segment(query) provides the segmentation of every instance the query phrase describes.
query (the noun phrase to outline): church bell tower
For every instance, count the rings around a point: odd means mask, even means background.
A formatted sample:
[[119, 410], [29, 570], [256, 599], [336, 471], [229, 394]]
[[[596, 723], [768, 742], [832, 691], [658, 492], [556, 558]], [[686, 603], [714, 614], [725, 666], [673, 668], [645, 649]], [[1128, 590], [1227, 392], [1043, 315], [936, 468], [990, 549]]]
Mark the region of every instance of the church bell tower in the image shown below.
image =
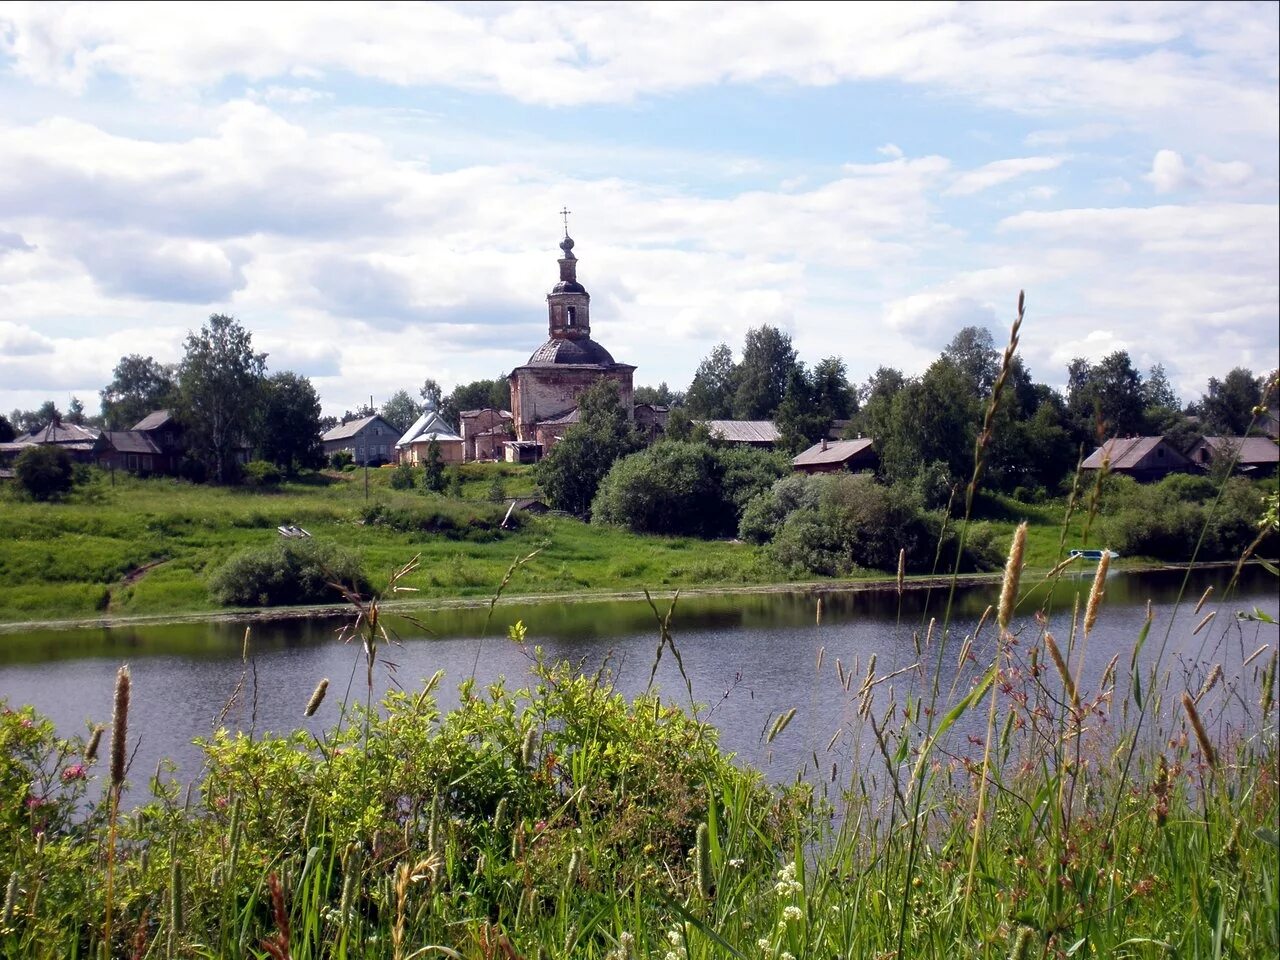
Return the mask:
[[590, 337], [589, 307], [590, 297], [585, 288], [577, 281], [576, 274], [577, 259], [573, 252], [574, 242], [567, 230], [568, 210], [561, 210], [565, 220], [565, 237], [559, 245], [563, 253], [559, 261], [559, 280], [547, 296], [549, 319], [549, 334], [552, 339], [582, 340]]

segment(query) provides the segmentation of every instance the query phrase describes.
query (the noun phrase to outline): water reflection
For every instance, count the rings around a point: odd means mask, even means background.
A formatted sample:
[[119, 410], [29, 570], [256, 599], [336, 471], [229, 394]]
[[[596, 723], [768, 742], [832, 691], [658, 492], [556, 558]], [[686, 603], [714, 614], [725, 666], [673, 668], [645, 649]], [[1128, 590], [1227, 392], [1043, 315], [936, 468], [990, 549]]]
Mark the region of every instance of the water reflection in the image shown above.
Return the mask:
[[[801, 766], [845, 764], [861, 746], [838, 732], [850, 727], [858, 703], [837, 680], [837, 669], [860, 678], [873, 654], [881, 677], [915, 663], [930, 620], [946, 608], [948, 590], [908, 591], [900, 600], [892, 589], [857, 592], [823, 590], [824, 622], [815, 623], [816, 592], [681, 598], [672, 626], [695, 697], [720, 732], [723, 745], [778, 780], [790, 779]], [[0, 699], [33, 704], [66, 734], [109, 719], [114, 670], [121, 661], [131, 662], [135, 695], [130, 732], [141, 736], [131, 780], [143, 784], [161, 757], [173, 757], [185, 777], [198, 772], [199, 754], [190, 741], [208, 734], [247, 667], [240, 661], [244, 624], [202, 623], [100, 630], [42, 631], [0, 637]], [[507, 626], [521, 619], [529, 626], [529, 646], [541, 645], [548, 660], [568, 660], [589, 673], [608, 662], [622, 691], [636, 694], [648, 683], [657, 643], [653, 611], [645, 601], [499, 605], [484, 639], [486, 611], [450, 609], [426, 614], [430, 637], [403, 620], [398, 626], [402, 643], [381, 650], [376, 693], [396, 684], [411, 688], [443, 667], [442, 706], [454, 704], [456, 684], [474, 671], [481, 684], [504, 676], [518, 686], [528, 678], [529, 654], [505, 639]], [[1205, 569], [1192, 575], [1178, 620], [1173, 611], [1185, 575], [1181, 570], [1111, 577], [1103, 617], [1090, 643], [1082, 684], [1087, 687], [1116, 653], [1125, 665], [1151, 599], [1157, 624], [1143, 657], [1154, 658], [1167, 630], [1170, 666], [1193, 675], [1220, 661], [1229, 674], [1257, 646], [1277, 640], [1272, 625], [1233, 621], [1236, 610], [1258, 608], [1277, 616], [1275, 580], [1259, 570], [1248, 576], [1235, 597], [1222, 604], [1215, 626], [1194, 637], [1191, 607], [1208, 584], [1221, 590], [1230, 571]], [[364, 670], [360, 647], [335, 640], [344, 618], [263, 622], [252, 627], [254, 684], [225, 723], [246, 730], [283, 732], [305, 726], [318, 733], [335, 722], [346, 688], [363, 699]], [[1062, 582], [1052, 598], [1033, 596], [1021, 609], [1046, 608], [1056, 634], [1066, 636], [1072, 602], [1089, 588], [1088, 576]], [[952, 631], [957, 638], [972, 630], [999, 588], [990, 584], [960, 589], [953, 608]], [[655, 679], [667, 699], [688, 705], [688, 694], [673, 657], [665, 656]], [[966, 689], [977, 664], [956, 664], [956, 642], [942, 658], [942, 688]], [[315, 719], [303, 721], [302, 708], [319, 677], [331, 678], [330, 695]], [[774, 715], [793, 706], [798, 713], [784, 735], [768, 746], [763, 737]], [[989, 662], [994, 632], [986, 631], [975, 652], [976, 663]], [[899, 703], [907, 694], [913, 674], [894, 680]], [[935, 628], [935, 643], [924, 658], [932, 672], [940, 628]]]

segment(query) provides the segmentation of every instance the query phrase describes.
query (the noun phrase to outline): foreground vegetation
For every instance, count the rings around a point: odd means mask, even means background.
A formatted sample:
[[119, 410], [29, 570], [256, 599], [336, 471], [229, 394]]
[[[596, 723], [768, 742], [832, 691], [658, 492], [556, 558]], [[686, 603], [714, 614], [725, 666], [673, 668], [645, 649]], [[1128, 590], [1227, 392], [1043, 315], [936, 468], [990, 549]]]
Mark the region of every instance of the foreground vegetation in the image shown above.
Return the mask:
[[[382, 638], [376, 605], [363, 605], [353, 627], [362, 684], [349, 699], [327, 689], [257, 692], [248, 666], [227, 711], [263, 695], [292, 697], [308, 717], [322, 706], [338, 721], [326, 734], [258, 738], [217, 729], [203, 745], [205, 769], [193, 785], [127, 768], [129, 700], [148, 696], [121, 669], [111, 727], [84, 737], [61, 737], [27, 707], [0, 713], [0, 861], [9, 871], [0, 932], [0, 951], [9, 956], [606, 958], [839, 957], [1267, 957], [1280, 949], [1275, 626], [1260, 616], [1217, 627], [1245, 663], [1172, 670], [1150, 621], [1134, 639], [1131, 666], [1114, 660], [1095, 683], [1082, 667], [1106, 572], [1079, 600], [1069, 635], [1053, 639], [1033, 611], [1012, 612], [1021, 588], [1009, 577], [997, 608], [970, 637], [920, 630], [918, 663], [893, 677], [818, 659], [814, 695], [845, 698], [849, 717], [803, 781], [774, 787], [722, 754], [701, 710], [681, 693], [623, 699], [605, 673], [585, 677], [530, 650], [531, 682], [520, 690], [462, 682], [459, 707], [442, 715], [433, 696], [440, 677], [370, 704]], [[766, 739], [786, 738], [791, 711], [772, 720]], [[678, 642], [660, 615], [661, 649], [678, 657]]]

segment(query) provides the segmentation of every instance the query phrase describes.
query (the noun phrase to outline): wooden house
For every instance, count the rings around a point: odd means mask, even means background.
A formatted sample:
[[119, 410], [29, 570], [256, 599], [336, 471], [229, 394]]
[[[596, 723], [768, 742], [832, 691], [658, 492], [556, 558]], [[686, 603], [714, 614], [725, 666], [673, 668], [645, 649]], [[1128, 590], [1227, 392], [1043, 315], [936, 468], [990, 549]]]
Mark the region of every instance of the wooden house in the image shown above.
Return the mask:
[[1207, 470], [1214, 461], [1224, 456], [1235, 459], [1236, 471], [1252, 477], [1263, 477], [1275, 474], [1280, 463], [1280, 447], [1272, 437], [1203, 437], [1187, 452], [1193, 464]]
[[825, 438], [793, 458], [792, 465], [795, 470], [807, 473], [826, 473], [842, 471], [874, 470], [878, 462], [872, 440], [863, 438], [851, 440], [829, 440]]
[[396, 441], [397, 431], [380, 416], [375, 415], [349, 421], [329, 430], [321, 438], [325, 457], [340, 451], [348, 451], [356, 464], [380, 465], [395, 460], [397, 447]]
[[1172, 473], [1189, 472], [1193, 469], [1192, 461], [1161, 436], [1112, 438], [1094, 451], [1082, 464], [1083, 470], [1101, 470], [1105, 461], [1109, 461], [1109, 472], [1129, 476], [1141, 482], [1157, 481]]
[[771, 421], [704, 420], [693, 422], [705, 425], [712, 439], [733, 446], [744, 446], [771, 449], [776, 445], [780, 436], [775, 423]]

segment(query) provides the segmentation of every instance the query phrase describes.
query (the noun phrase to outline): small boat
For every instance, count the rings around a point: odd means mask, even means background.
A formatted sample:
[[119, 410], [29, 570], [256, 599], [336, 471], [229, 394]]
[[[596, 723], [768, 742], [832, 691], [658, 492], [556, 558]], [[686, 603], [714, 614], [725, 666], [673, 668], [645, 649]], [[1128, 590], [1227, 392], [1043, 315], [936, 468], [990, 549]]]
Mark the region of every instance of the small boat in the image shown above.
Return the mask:
[[1094, 561], [1099, 561], [1105, 556], [1109, 559], [1117, 559], [1120, 555], [1116, 552], [1105, 549], [1072, 549], [1069, 553], [1070, 558], [1077, 558]]

